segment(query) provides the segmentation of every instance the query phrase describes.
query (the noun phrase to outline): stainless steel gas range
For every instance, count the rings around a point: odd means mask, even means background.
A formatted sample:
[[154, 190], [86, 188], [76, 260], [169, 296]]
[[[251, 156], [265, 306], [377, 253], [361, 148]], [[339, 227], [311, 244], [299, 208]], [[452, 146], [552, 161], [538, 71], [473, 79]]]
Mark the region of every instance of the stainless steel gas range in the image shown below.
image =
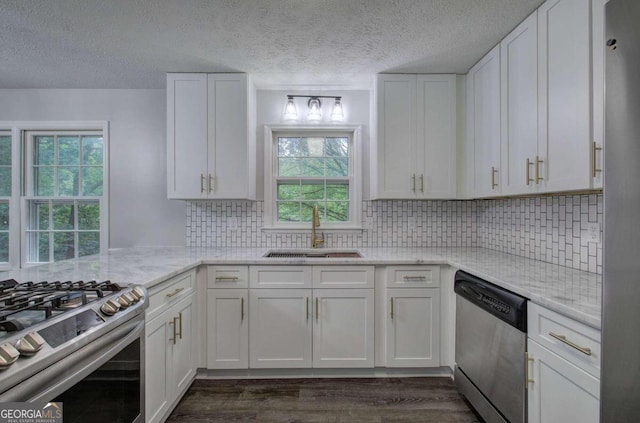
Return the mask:
[[124, 288], [108, 281], [19, 283], [14, 280], [0, 281], [0, 402], [31, 402], [35, 403], [62, 402], [64, 422], [144, 422], [144, 311], [148, 305], [146, 290], [141, 286]]

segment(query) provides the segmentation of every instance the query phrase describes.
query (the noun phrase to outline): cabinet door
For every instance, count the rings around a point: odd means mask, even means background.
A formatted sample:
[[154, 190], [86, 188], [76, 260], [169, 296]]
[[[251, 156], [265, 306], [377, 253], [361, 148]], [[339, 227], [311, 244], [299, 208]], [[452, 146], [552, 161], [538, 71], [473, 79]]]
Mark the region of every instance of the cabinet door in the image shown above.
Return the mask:
[[599, 380], [533, 341], [529, 340], [528, 345], [530, 380], [533, 380], [528, 385], [528, 422], [533, 423], [590, 422], [599, 422]]
[[373, 289], [319, 289], [314, 291], [313, 363], [314, 368], [374, 368], [374, 294]]
[[470, 92], [467, 93], [468, 101], [472, 102], [472, 114], [468, 123], [471, 127], [470, 134], [473, 138], [475, 172], [474, 183], [474, 197], [481, 197], [500, 195], [499, 176], [500, 164], [500, 67], [499, 46], [496, 46], [470, 70], [468, 75]]
[[440, 367], [440, 290], [429, 288], [419, 289], [396, 288], [387, 290], [387, 316], [386, 323], [387, 367]]
[[591, 151], [592, 156], [591, 159], [592, 166], [591, 170], [592, 184], [594, 188], [603, 188], [603, 168], [604, 162], [603, 158], [604, 140], [604, 106], [605, 102], [604, 93], [605, 69], [605, 48], [606, 48], [604, 11], [607, 0], [593, 0], [592, 9], [592, 59], [593, 63], [592, 82], [592, 89], [593, 143]]
[[537, 186], [532, 179], [534, 175], [534, 168], [526, 163], [535, 163], [538, 138], [538, 91], [537, 12], [534, 12], [500, 43], [502, 136], [501, 194], [522, 194], [535, 192]]
[[416, 192], [418, 197], [427, 198], [456, 198], [456, 79], [455, 75], [417, 75], [417, 133], [416, 156], [418, 160], [416, 168]]
[[382, 74], [377, 76], [377, 119], [378, 123], [377, 174], [377, 191], [373, 197], [377, 198], [415, 198], [416, 168], [416, 75]]
[[195, 344], [194, 305], [194, 296], [190, 295], [179, 302], [170, 309], [170, 337], [176, 339], [170, 343], [172, 372], [171, 373], [171, 383], [173, 384], [172, 395], [172, 400], [183, 394], [190, 384], [195, 376], [196, 363], [195, 356], [196, 351]]
[[539, 83], [539, 138], [538, 147], [540, 159], [544, 161], [536, 166], [540, 177], [541, 190], [546, 192], [585, 189], [589, 188], [591, 183], [590, 172], [590, 141], [590, 83], [590, 2], [583, 0], [549, 0], [538, 9]]
[[248, 340], [249, 336], [248, 325], [248, 291], [244, 289], [207, 289], [207, 368], [212, 369], [248, 369]]
[[208, 172], [211, 178], [208, 182], [209, 198], [251, 198], [250, 191], [250, 182], [255, 186], [255, 181], [249, 181], [252, 174], [249, 170], [250, 155], [256, 152], [249, 150], [248, 105], [248, 86], [246, 74], [208, 74], [208, 138], [209, 142], [208, 155]]
[[159, 422], [164, 416], [171, 402], [170, 397], [171, 376], [170, 375], [171, 367], [169, 343], [170, 331], [168, 323], [168, 313], [163, 313], [147, 323], [145, 327], [145, 376], [145, 409], [146, 421], [150, 423]]
[[186, 199], [204, 198], [207, 194], [206, 186], [207, 164], [207, 74], [167, 74], [167, 198]]
[[312, 364], [312, 353], [311, 346], [312, 340], [311, 289], [251, 289], [250, 294], [249, 307], [250, 337], [249, 346], [250, 368], [310, 368]]

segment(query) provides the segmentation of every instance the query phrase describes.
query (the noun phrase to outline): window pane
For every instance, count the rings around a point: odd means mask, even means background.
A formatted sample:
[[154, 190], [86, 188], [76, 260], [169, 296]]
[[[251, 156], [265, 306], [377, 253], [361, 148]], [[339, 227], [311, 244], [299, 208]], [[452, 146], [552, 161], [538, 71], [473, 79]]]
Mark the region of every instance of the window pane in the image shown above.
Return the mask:
[[292, 185], [294, 184], [278, 184], [278, 200], [296, 200], [300, 198], [300, 185], [298, 184]]
[[320, 158], [303, 158], [305, 159], [300, 159], [302, 168], [301, 171], [301, 176], [324, 176], [324, 159]]
[[[318, 202], [313, 201], [315, 202], [302, 202], [301, 205], [301, 221], [306, 222], [311, 222], [312, 218], [312, 212], [313, 208]], [[321, 216], [323, 214], [319, 211]]]
[[9, 261], [9, 234], [5, 232], [0, 232], [0, 262], [4, 262], [5, 263]]
[[299, 159], [293, 158], [280, 158], [278, 161], [278, 176], [300, 176], [300, 168]]
[[327, 138], [325, 146], [326, 146], [326, 156], [348, 157], [349, 153], [349, 147], [348, 138]]
[[302, 184], [302, 200], [320, 200], [324, 199], [324, 183], [317, 184]]
[[348, 200], [348, 185], [342, 185], [344, 184], [337, 185], [333, 185], [327, 184], [326, 189], [326, 198], [329, 200]]
[[103, 192], [103, 172], [102, 167], [82, 167], [82, 196], [101, 196]]
[[300, 221], [300, 204], [297, 202], [277, 202], [278, 214], [278, 221]]
[[78, 196], [78, 185], [79, 181], [78, 179], [79, 173], [77, 167], [58, 167], [58, 196]]
[[303, 155], [314, 156], [318, 156], [320, 157], [324, 155], [324, 138], [313, 137], [311, 138], [307, 138], [302, 140], [302, 149], [305, 154]]
[[334, 222], [344, 222], [349, 220], [348, 211], [349, 202], [326, 202], [326, 217], [327, 221]]
[[103, 137], [82, 137], [82, 165], [101, 165], [103, 162]]
[[54, 165], [54, 137], [48, 136], [35, 136], [34, 139], [34, 165]]
[[74, 232], [54, 232], [54, 261], [56, 261], [74, 258], [75, 253], [74, 238]]
[[11, 196], [11, 167], [0, 166], [0, 196]]
[[37, 203], [32, 207], [35, 207], [35, 221], [36, 227], [29, 229], [44, 230], [48, 230], [50, 225], [49, 220], [49, 212], [50, 208], [48, 203]]
[[7, 203], [0, 203], [0, 230], [3, 231], [8, 231], [9, 229], [9, 204]]
[[74, 229], [74, 208], [72, 204], [53, 204], [53, 229], [55, 230]]
[[349, 175], [348, 168], [348, 158], [327, 158], [326, 161], [327, 166], [326, 175], [329, 176], [339, 176], [346, 177]]
[[48, 262], [49, 260], [50, 247], [49, 244], [49, 232], [34, 232], [29, 235], [35, 244], [35, 250], [36, 256], [31, 258], [30, 261], [35, 262]]
[[[77, 207], [78, 213], [78, 230], [100, 230], [100, 212], [98, 203], [79, 203]], [[82, 249], [79, 250], [82, 252]]]
[[278, 156], [288, 157], [296, 156], [301, 156], [300, 139], [298, 138], [278, 138]]
[[58, 138], [58, 165], [78, 165], [79, 157], [79, 136], [62, 136]]
[[35, 183], [34, 192], [36, 196], [50, 196], [54, 195], [54, 169], [50, 167], [35, 167], [34, 170], [34, 179]]
[[78, 252], [80, 257], [94, 254], [98, 254], [100, 250], [100, 239], [99, 232], [79, 232], [79, 239]]
[[11, 136], [0, 136], [0, 165], [5, 165], [10, 166], [12, 162], [11, 141]]

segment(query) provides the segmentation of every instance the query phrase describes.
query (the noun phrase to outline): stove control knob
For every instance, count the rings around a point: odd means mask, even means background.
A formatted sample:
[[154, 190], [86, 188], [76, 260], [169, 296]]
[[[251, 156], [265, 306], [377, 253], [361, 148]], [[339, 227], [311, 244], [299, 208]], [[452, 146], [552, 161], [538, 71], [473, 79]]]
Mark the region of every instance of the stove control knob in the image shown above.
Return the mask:
[[110, 299], [104, 303], [100, 308], [101, 312], [107, 316], [111, 316], [115, 314], [120, 308], [120, 307], [119, 303], [115, 300], [114, 299]]
[[136, 299], [136, 302], [141, 300], [144, 296], [144, 290], [139, 287], [135, 287], [135, 288], [131, 290], [130, 294]]
[[121, 294], [117, 299], [117, 301], [121, 309], [122, 308], [123, 309], [128, 307], [134, 302], [129, 299], [127, 295], [128, 294]]
[[0, 345], [0, 370], [3, 370], [7, 368], [12, 364], [19, 358], [20, 354], [18, 350], [10, 343], [5, 343]]
[[20, 339], [16, 342], [15, 346], [21, 355], [25, 356], [29, 356], [33, 355], [39, 351], [43, 346], [45, 342], [43, 338], [36, 332], [32, 332]]

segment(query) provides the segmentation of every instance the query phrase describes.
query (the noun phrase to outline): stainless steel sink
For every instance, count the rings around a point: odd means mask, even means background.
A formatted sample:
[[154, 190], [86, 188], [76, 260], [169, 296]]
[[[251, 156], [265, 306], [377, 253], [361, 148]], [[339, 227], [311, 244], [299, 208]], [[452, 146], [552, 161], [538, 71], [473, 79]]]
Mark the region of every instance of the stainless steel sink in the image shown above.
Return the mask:
[[267, 258], [362, 258], [362, 255], [356, 250], [270, 250], [263, 256]]

